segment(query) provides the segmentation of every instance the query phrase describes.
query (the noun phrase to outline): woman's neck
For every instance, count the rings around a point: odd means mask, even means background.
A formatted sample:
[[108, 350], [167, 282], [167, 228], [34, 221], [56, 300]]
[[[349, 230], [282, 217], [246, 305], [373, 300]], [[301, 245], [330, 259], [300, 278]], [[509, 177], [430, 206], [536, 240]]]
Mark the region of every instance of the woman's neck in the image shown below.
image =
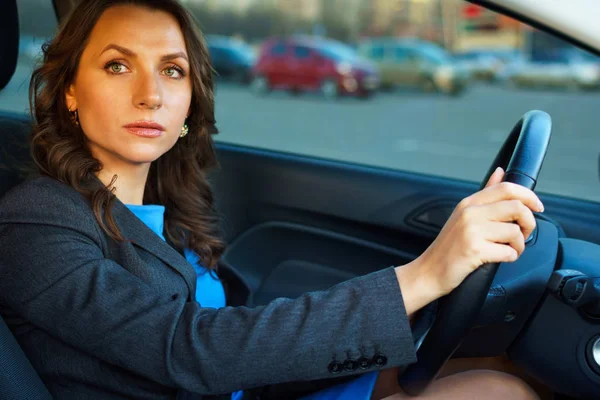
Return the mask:
[[143, 205], [144, 190], [149, 171], [150, 164], [141, 164], [136, 166], [129, 165], [127, 168], [103, 168], [98, 174], [98, 178], [108, 187], [116, 174], [117, 178], [114, 182], [113, 186], [115, 189], [114, 193], [119, 200], [124, 204]]

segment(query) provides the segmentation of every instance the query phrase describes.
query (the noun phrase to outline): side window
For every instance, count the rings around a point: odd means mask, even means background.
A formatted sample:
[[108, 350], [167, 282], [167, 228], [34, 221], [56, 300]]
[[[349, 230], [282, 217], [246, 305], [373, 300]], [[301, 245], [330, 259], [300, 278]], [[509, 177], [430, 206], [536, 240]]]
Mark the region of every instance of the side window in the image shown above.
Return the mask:
[[311, 53], [310, 49], [306, 47], [302, 46], [295, 46], [294, 49], [294, 54], [295, 58], [302, 59], [307, 59], [310, 57]]
[[384, 46], [374, 45], [370, 50], [370, 58], [374, 60], [383, 60], [385, 57], [385, 50]]
[[41, 56], [41, 46], [53, 36], [57, 27], [57, 23], [51, 1], [41, 1], [32, 6], [30, 1], [22, 0], [17, 0], [17, 6], [19, 15], [20, 38], [18, 63], [16, 70], [7, 86], [0, 91], [0, 111], [7, 111], [19, 113], [29, 112], [28, 93], [30, 76]]
[[411, 51], [403, 47], [397, 47], [394, 52], [394, 60], [400, 62], [405, 62], [410, 60], [413, 56]]
[[[344, 11], [314, 6], [340, 0], [187, 1], [183, 2], [196, 17], [205, 34], [237, 37], [254, 49], [261, 49], [265, 43], [279, 43], [257, 58], [252, 71], [267, 78], [245, 85], [225, 85], [215, 96], [219, 133], [214, 140], [262, 149], [447, 178], [479, 182], [519, 117], [531, 109], [540, 109], [552, 115], [554, 126], [552, 138], [536, 191], [600, 202], [599, 162], [600, 137], [597, 133], [600, 90], [600, 58], [524, 23], [463, 0], [344, 1]], [[328, 56], [335, 61], [335, 68], [287, 68], [285, 63], [261, 62], [263, 56], [285, 55], [284, 37], [302, 37], [302, 41], [314, 41], [314, 48], [326, 48]], [[325, 82], [333, 74], [345, 75], [340, 86], [317, 86], [314, 82]], [[407, 48], [418, 52], [418, 62], [406, 68]], [[306, 50], [298, 48], [293, 52], [300, 57], [306, 56]], [[386, 57], [403, 61], [383, 64], [381, 60]], [[291, 95], [300, 92], [311, 92], [305, 96]], [[458, 54], [477, 55], [460, 58]]]
[[231, 62], [235, 59], [234, 51], [230, 48], [227, 47], [222, 49], [222, 56], [224, 61], [227, 62]]
[[221, 48], [213, 46], [209, 46], [209, 51], [211, 58], [212, 62], [215, 64], [221, 63], [223, 60], [223, 52]]
[[283, 43], [278, 43], [271, 48], [270, 53], [271, 55], [278, 56], [284, 55], [286, 52], [286, 45]]

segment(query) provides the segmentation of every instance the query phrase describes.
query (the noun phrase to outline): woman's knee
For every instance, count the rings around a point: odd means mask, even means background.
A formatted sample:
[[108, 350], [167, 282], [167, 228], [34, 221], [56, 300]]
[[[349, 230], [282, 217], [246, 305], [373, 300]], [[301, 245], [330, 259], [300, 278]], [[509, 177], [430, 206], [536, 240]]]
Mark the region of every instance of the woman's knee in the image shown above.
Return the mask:
[[469, 373], [479, 375], [476, 377], [479, 385], [481, 385], [483, 389], [489, 393], [489, 398], [500, 399], [523, 400], [539, 400], [539, 397], [535, 391], [524, 381], [518, 377], [500, 371], [484, 370], [480, 370], [478, 371], [470, 371]]
[[[539, 396], [526, 382], [515, 376], [502, 372], [491, 370], [473, 370], [464, 372], [453, 374], [434, 381], [422, 395], [414, 399], [433, 400], [454, 400], [475, 399], [498, 400], [539, 400]], [[405, 394], [401, 391], [390, 397], [386, 397], [385, 400], [406, 400], [414, 398]]]

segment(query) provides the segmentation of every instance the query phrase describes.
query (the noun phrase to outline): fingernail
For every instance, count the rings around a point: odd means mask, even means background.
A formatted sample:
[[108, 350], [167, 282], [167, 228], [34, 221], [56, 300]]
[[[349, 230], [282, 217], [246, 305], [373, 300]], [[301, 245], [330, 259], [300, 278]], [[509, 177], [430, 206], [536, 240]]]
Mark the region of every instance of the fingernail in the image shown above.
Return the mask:
[[544, 207], [542, 202], [539, 199], [537, 205], [538, 212], [542, 212], [544, 211]]

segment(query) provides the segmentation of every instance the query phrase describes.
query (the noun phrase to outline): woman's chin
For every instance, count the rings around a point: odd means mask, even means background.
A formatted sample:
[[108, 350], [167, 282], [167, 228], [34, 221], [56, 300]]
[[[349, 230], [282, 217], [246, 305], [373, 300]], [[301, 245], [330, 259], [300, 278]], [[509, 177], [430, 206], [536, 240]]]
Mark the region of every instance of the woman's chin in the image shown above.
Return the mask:
[[141, 148], [133, 149], [127, 154], [123, 154], [124, 158], [130, 161], [135, 164], [140, 164], [149, 163], [153, 162], [163, 155], [167, 150], [167, 149], [148, 148], [144, 146], [146, 148]]
[[134, 154], [130, 154], [122, 158], [132, 164], [138, 165], [143, 164], [148, 164], [153, 162], [159, 158], [163, 153], [138, 153]]

